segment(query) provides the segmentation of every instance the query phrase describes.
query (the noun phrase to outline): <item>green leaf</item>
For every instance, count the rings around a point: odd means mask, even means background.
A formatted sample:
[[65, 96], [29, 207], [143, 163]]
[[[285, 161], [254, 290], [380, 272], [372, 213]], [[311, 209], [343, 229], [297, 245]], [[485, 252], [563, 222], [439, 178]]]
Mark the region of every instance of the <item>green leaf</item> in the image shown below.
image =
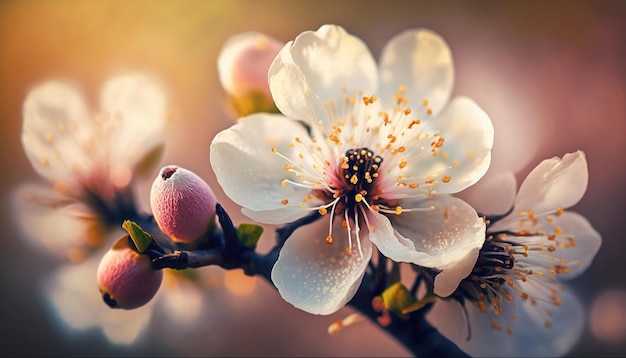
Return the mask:
[[397, 282], [387, 288], [382, 294], [383, 303], [388, 310], [395, 313], [402, 314], [405, 309], [414, 305], [417, 301], [407, 288], [400, 282]]
[[237, 230], [237, 234], [239, 242], [244, 246], [251, 249], [255, 247], [263, 232], [263, 227], [253, 224], [249, 224], [243, 223], [238, 226]]
[[134, 222], [129, 220], [125, 220], [122, 226], [128, 233], [133, 241], [138, 252], [142, 253], [149, 247], [153, 240], [153, 236], [149, 233], [145, 232], [139, 225]]

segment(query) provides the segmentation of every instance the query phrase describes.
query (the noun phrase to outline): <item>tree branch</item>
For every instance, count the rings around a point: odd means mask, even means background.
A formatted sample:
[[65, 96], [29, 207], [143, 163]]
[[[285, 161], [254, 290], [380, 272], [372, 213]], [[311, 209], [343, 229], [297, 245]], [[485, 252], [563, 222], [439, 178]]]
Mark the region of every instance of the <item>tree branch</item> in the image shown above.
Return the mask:
[[391, 315], [392, 319], [390, 324], [386, 326], [381, 326], [377, 320], [379, 313], [373, 308], [372, 301], [377, 294], [367, 287], [374, 287], [371, 275], [366, 275], [359, 289], [354, 297], [348, 304], [357, 310], [392, 336], [401, 343], [417, 357], [471, 357], [455, 344], [444, 336], [436, 329], [428, 323], [422, 311], [413, 312], [401, 318], [393, 314]]
[[[271, 272], [281, 249], [288, 237], [299, 227], [314, 222], [322, 216], [316, 212], [276, 230], [276, 246], [265, 255], [258, 254], [253, 250], [240, 247], [232, 248], [238, 241], [232, 238], [236, 233], [228, 214], [219, 206], [219, 219], [222, 225], [226, 227], [225, 231], [213, 233], [213, 235], [219, 235], [222, 242], [229, 241], [229, 245], [216, 248], [197, 250], [185, 250], [179, 249], [165, 254], [155, 251], [145, 252], [152, 257], [152, 264], [155, 269], [169, 268], [178, 270], [182, 269], [216, 265], [227, 269], [242, 268], [247, 275], [264, 277], [274, 288], [271, 278]], [[469, 357], [466, 353], [461, 350], [452, 342], [442, 335], [426, 321], [423, 310], [414, 312], [403, 317], [392, 315], [391, 324], [382, 327], [377, 320], [379, 312], [375, 310], [371, 301], [381, 293], [381, 275], [386, 275], [377, 271], [385, 270], [387, 258], [380, 256], [378, 267], [371, 273], [366, 274], [358, 291], [348, 304], [379, 326], [395, 338], [417, 357]], [[226, 231], [230, 237], [224, 238]]]

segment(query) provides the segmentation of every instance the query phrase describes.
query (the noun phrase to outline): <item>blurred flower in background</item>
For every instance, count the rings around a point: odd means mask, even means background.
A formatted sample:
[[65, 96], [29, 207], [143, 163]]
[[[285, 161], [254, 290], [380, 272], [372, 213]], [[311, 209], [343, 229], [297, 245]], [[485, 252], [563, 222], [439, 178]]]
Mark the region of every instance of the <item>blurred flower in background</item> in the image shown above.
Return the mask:
[[[92, 113], [81, 93], [67, 82], [51, 81], [38, 85], [30, 91], [24, 102], [22, 140], [24, 150], [36, 172], [50, 183], [24, 186], [18, 189], [18, 196], [26, 202], [17, 202], [23, 209], [19, 218], [28, 238], [38, 241], [51, 251], [67, 255], [74, 261], [83, 260], [91, 249], [100, 247], [104, 233], [111, 225], [119, 227], [119, 223], [126, 217], [135, 213], [131, 181], [136, 170], [147, 170], [158, 161], [158, 155], [164, 143], [162, 131], [166, 114], [166, 97], [160, 87], [151, 79], [143, 75], [129, 74], [113, 78], [103, 86], [100, 99], [101, 111]], [[90, 235], [84, 235], [87, 228]]]
[[[163, 129], [167, 112], [166, 94], [156, 80], [144, 74], [131, 73], [113, 77], [103, 87], [100, 99], [100, 111], [93, 114], [78, 89], [66, 82], [50, 81], [37, 86], [30, 91], [24, 102], [22, 141], [26, 153], [34, 169], [51, 184], [26, 184], [16, 190], [15, 204], [19, 211], [18, 218], [25, 237], [48, 252], [67, 258], [69, 262], [53, 273], [44, 291], [59, 316], [70, 328], [83, 329], [93, 326], [101, 326], [108, 339], [116, 343], [132, 343], [149, 323], [151, 312], [155, 304], [172, 312], [170, 320], [192, 324], [202, 308], [202, 294], [200, 286], [169, 272], [157, 300], [139, 309], [128, 311], [112, 310], [105, 305], [94, 281], [99, 261], [114, 240], [123, 235], [121, 224], [123, 220], [137, 216], [137, 207], [134, 200], [134, 177], [142, 172], [150, 172], [158, 161], [164, 145]], [[176, 308], [184, 303], [186, 309], [182, 312]]]

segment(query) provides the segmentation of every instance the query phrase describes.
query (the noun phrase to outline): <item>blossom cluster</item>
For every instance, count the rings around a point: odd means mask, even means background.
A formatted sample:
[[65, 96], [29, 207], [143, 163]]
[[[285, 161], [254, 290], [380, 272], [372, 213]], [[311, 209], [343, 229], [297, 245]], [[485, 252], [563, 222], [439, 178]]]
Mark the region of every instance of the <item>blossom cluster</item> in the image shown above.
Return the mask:
[[[352, 301], [372, 268], [372, 261], [403, 263], [416, 269], [422, 293], [411, 291], [415, 302], [436, 297], [436, 304], [426, 303], [429, 321], [469, 353], [479, 354], [564, 355], [582, 332], [582, 307], [561, 281], [582, 274], [591, 263], [602, 242], [600, 236], [583, 216], [569, 211], [584, 195], [588, 181], [587, 161], [582, 150], [542, 161], [517, 188], [514, 173], [501, 173], [482, 179], [490, 166], [495, 134], [491, 119], [479, 105], [466, 96], [452, 97], [454, 70], [451, 51], [440, 35], [425, 29], [408, 29], [389, 40], [382, 50], [378, 64], [365, 43], [338, 25], [324, 25], [316, 31], [306, 31], [285, 44], [257, 32], [235, 36], [225, 44], [218, 62], [219, 75], [233, 108], [242, 118], [215, 136], [210, 146], [210, 163], [221, 189], [251, 220], [263, 224], [287, 225], [309, 217], [322, 224], [300, 229], [283, 242], [270, 276], [283, 300], [308, 313], [324, 315], [334, 313]], [[88, 271], [97, 277], [102, 297], [109, 307], [131, 309], [147, 305], [160, 289], [163, 274], [146, 255], [130, 231], [110, 248], [110, 236], [103, 231], [130, 218], [142, 218], [132, 197], [136, 177], [144, 167], [154, 168], [154, 155], [162, 147], [167, 97], [150, 78], [134, 75], [112, 79], [102, 90], [102, 112], [92, 115], [78, 92], [71, 85], [52, 81], [33, 89], [24, 102], [23, 146], [35, 170], [53, 185], [20, 188], [22, 223], [39, 242], [77, 262], [91, 262]], [[156, 173], [151, 192], [149, 222], [155, 224], [173, 247], [202, 250], [215, 229], [216, 198], [208, 184], [193, 172], [170, 164]], [[65, 296], [61, 274], [52, 290], [52, 299], [62, 312]], [[481, 190], [481, 202], [466, 201], [455, 195], [474, 185]], [[69, 222], [65, 230], [50, 230], [49, 222]], [[399, 315], [414, 311], [407, 305]], [[468, 317], [471, 334], [462, 322]]]
[[[432, 321], [470, 353], [535, 354], [565, 354], [583, 330], [579, 305], [559, 280], [581, 274], [590, 264], [601, 243], [600, 236], [582, 216], [563, 210], [577, 203], [586, 191], [588, 174], [585, 155], [580, 151], [542, 162], [529, 174], [515, 197], [516, 185], [513, 173], [503, 173], [482, 186], [482, 196], [498, 203], [495, 207], [475, 203], [488, 211], [479, 213], [470, 204], [452, 195], [477, 183], [489, 168], [494, 132], [489, 116], [472, 100], [463, 96], [450, 99], [454, 76], [451, 52], [443, 38], [426, 29], [408, 30], [396, 35], [384, 47], [377, 65], [366, 44], [339, 26], [325, 25], [318, 30], [304, 32], [281, 49], [268, 71], [269, 88], [280, 114], [259, 113], [243, 117], [236, 124], [215, 136], [211, 146], [211, 165], [224, 192], [241, 207], [244, 214], [260, 223], [285, 224], [316, 212], [328, 220], [326, 231], [295, 236], [285, 242], [271, 276], [282, 297], [296, 307], [314, 314], [331, 314], [348, 303], [359, 288], [375, 248], [385, 257], [424, 268], [432, 283], [431, 290], [442, 299], [431, 315]], [[457, 332], [464, 315], [446, 306], [453, 302], [465, 306], [475, 333], [461, 337]], [[496, 348], [489, 333], [481, 331], [484, 326], [490, 331], [508, 332], [509, 336], [498, 339], [503, 349]], [[525, 345], [523, 338], [534, 333], [537, 344]], [[557, 327], [538, 334], [536, 320], [541, 328]], [[503, 207], [509, 208], [505, 213], [491, 210]]]

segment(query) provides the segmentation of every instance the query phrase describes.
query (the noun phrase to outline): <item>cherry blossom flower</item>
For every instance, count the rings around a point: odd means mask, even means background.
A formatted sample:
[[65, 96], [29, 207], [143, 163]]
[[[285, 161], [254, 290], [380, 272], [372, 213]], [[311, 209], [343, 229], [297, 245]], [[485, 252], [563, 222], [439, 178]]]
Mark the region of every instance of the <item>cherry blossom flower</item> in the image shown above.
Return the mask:
[[[147, 171], [158, 161], [154, 159], [164, 144], [163, 128], [165, 123], [167, 106], [166, 95], [152, 77], [133, 73], [112, 78], [103, 87], [100, 98], [100, 111], [92, 115], [85, 99], [76, 87], [64, 81], [48, 81], [33, 88], [24, 101], [22, 139], [24, 150], [37, 173], [51, 184], [27, 183], [15, 190], [16, 221], [31, 244], [49, 253], [70, 260], [54, 271], [43, 288], [53, 310], [66, 327], [74, 329], [101, 327], [109, 341], [122, 344], [132, 343], [148, 325], [155, 306], [163, 308], [166, 313], [171, 312], [171, 322], [193, 322], [202, 308], [202, 293], [198, 286], [166, 273], [163, 286], [153, 301], [136, 310], [121, 312], [111, 309], [103, 303], [95, 281], [98, 264], [110, 244], [124, 234], [121, 225], [123, 220], [137, 215], [137, 204], [133, 199], [137, 175], [143, 170]], [[184, 300], [189, 314], [181, 314], [172, 308]]]
[[465, 316], [456, 300], [445, 300], [437, 303], [428, 318], [445, 335], [451, 338], [463, 349], [473, 355], [488, 355], [553, 356], [566, 354], [578, 340], [584, 325], [584, 311], [576, 297], [566, 289], [562, 281], [576, 277], [588, 268], [601, 244], [601, 237], [582, 215], [564, 210], [576, 204], [585, 193], [588, 181], [587, 163], [583, 152], [579, 151], [542, 161], [526, 178], [515, 197], [516, 185], [514, 175], [507, 173], [492, 177], [490, 181], [478, 184], [484, 189], [481, 203], [475, 203], [486, 214], [502, 214], [503, 205], [511, 209], [505, 214], [489, 216], [485, 243], [481, 249], [475, 249], [478, 259], [470, 275], [463, 280], [452, 296], [462, 302], [467, 311], [468, 325], [472, 332], [467, 332], [466, 325], [458, 323]]
[[[68, 83], [60, 81], [49, 81], [39, 85], [31, 90], [24, 102], [22, 141], [25, 152], [35, 171], [52, 185], [28, 184], [18, 189], [19, 205], [23, 207], [18, 218], [26, 232], [26, 237], [33, 238], [37, 244], [43, 243], [47, 249], [76, 261], [83, 259], [90, 250], [97, 249], [102, 242], [103, 231], [110, 225], [118, 227], [123, 220], [134, 212], [132, 180], [141, 165], [163, 146], [164, 139], [162, 130], [165, 123], [166, 97], [160, 87], [149, 77], [138, 74], [126, 74], [111, 79], [103, 87], [100, 98], [101, 111], [91, 114], [86, 101], [75, 87]], [[90, 235], [71, 235], [76, 226], [82, 234], [88, 229]], [[31, 225], [32, 220], [39, 224]]]
[[428, 30], [408, 30], [392, 38], [383, 49], [378, 67], [366, 44], [339, 26], [325, 25], [318, 30], [305, 32], [282, 48], [269, 70], [269, 83], [273, 98], [283, 115], [259, 113], [240, 119], [238, 123], [217, 135], [211, 144], [211, 163], [218, 181], [227, 195], [243, 208], [243, 213], [260, 223], [277, 224], [288, 223], [315, 212], [328, 216], [326, 236], [297, 235], [287, 240], [272, 271], [272, 279], [284, 299], [300, 309], [317, 314], [329, 314], [344, 306], [357, 291], [372, 253], [372, 243], [386, 256], [396, 261], [412, 263], [441, 270], [445, 283], [457, 284], [473, 268], [473, 262], [459, 262], [470, 250], [480, 248], [484, 241], [485, 223], [467, 203], [445, 194], [458, 192], [478, 181], [488, 168], [494, 129], [487, 115], [470, 99], [463, 97], [454, 98], [448, 103], [453, 83], [452, 57], [448, 46], [440, 36]]

